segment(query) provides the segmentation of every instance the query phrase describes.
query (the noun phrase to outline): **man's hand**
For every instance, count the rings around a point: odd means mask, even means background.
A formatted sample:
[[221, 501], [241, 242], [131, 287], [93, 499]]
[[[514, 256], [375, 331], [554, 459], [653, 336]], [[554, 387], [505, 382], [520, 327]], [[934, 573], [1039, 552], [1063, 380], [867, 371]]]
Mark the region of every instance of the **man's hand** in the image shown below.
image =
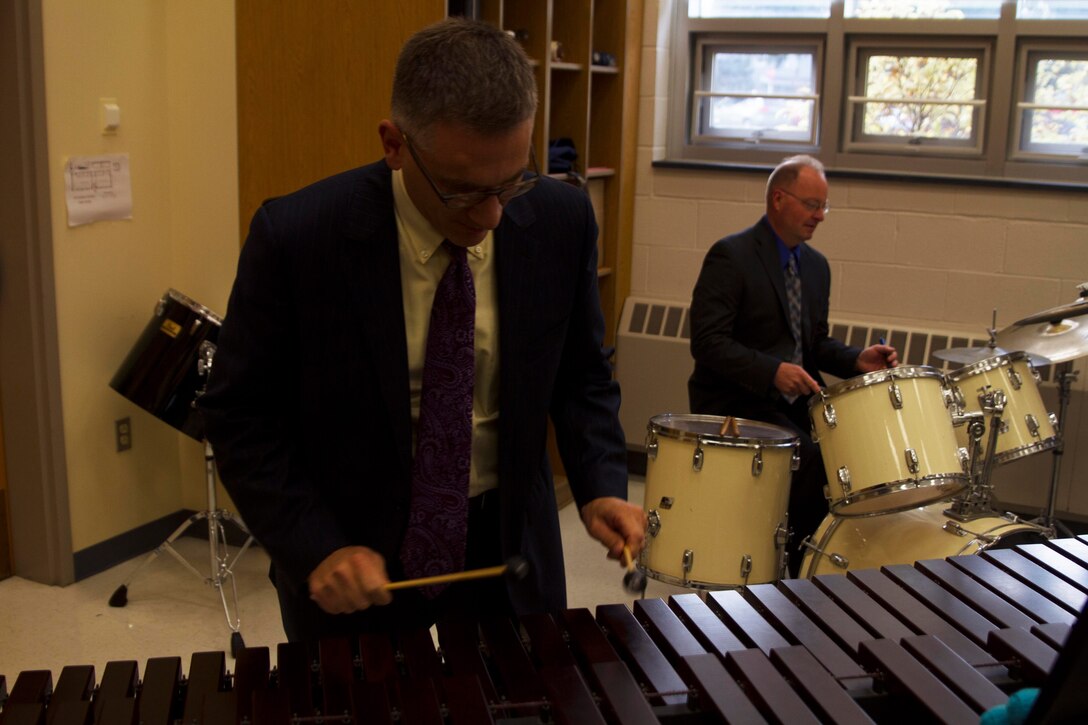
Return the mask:
[[873, 372], [881, 369], [898, 367], [898, 359], [896, 349], [886, 344], [877, 344], [864, 349], [859, 355], [855, 365], [858, 371], [864, 373]]
[[384, 605], [392, 601], [392, 594], [383, 587], [389, 583], [383, 557], [371, 549], [360, 546], [350, 546], [336, 550], [320, 563], [308, 577], [311, 598], [324, 611], [331, 614], [341, 614], [364, 610], [373, 605]]
[[782, 361], [776, 371], [773, 383], [777, 390], [785, 396], [800, 396], [812, 393], [818, 393], [820, 388], [817, 382], [800, 366]]
[[632, 558], [636, 557], [644, 547], [647, 518], [642, 508], [617, 497], [601, 497], [592, 500], [582, 507], [580, 514], [586, 529], [590, 536], [603, 544], [608, 550], [608, 557], [619, 560], [626, 567], [623, 554], [625, 545], [629, 550]]

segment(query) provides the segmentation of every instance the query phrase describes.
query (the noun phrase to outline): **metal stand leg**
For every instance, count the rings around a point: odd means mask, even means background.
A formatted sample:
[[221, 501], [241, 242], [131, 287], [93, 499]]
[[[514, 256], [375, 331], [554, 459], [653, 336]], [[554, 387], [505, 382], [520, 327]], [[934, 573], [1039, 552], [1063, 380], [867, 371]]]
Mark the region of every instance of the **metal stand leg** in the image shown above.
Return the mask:
[[1041, 516], [1033, 521], [1047, 527], [1055, 529], [1068, 538], [1074, 535], [1072, 531], [1054, 516], [1056, 505], [1056, 497], [1059, 480], [1061, 461], [1064, 450], [1063, 426], [1073, 380], [1077, 377], [1078, 371], [1073, 370], [1060, 372], [1058, 376], [1059, 388], [1059, 406], [1058, 421], [1056, 433], [1056, 444], [1053, 450], [1052, 474], [1050, 484], [1047, 505]]
[[[210, 444], [205, 441], [205, 462], [208, 508], [192, 515], [152, 552], [144, 560], [114, 592], [109, 599], [110, 606], [123, 608], [127, 603], [128, 584], [138, 575], [141, 570], [165, 552], [170, 554], [182, 565], [205, 583], [214, 586], [221, 600], [227, 624], [231, 631], [231, 654], [235, 658], [245, 645], [241, 634], [236, 583], [233, 574], [234, 566], [255, 540], [242, 521], [226, 510], [217, 507], [215, 480], [214, 456]], [[191, 525], [206, 519], [208, 528], [209, 562], [209, 576], [200, 572], [174, 548], [173, 544]], [[224, 523], [233, 524], [247, 536], [245, 543], [232, 558], [228, 558], [226, 535]], [[231, 595], [229, 603], [225, 584], [229, 581]]]

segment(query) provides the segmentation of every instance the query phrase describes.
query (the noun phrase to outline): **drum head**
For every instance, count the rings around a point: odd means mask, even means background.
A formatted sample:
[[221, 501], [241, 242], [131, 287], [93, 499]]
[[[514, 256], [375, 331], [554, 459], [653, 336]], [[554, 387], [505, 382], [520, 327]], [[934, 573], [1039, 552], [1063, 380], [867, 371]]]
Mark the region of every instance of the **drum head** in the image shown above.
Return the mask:
[[722, 432], [723, 425], [728, 421], [728, 417], [693, 414], [676, 414], [668, 413], [652, 417], [648, 426], [650, 433], [663, 437], [684, 440], [699, 440], [705, 443], [729, 445], [733, 444], [747, 446], [758, 444], [765, 446], [780, 446], [787, 447], [795, 445], [798, 439], [796, 433], [784, 427], [764, 422], [734, 417], [739, 434], [735, 436]]

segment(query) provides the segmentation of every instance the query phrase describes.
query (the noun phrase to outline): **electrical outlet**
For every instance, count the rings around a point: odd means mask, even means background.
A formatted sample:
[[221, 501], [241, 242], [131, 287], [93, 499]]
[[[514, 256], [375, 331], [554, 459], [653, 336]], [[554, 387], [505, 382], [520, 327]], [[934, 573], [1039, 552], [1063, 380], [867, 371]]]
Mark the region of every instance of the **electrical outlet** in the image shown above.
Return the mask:
[[129, 416], [115, 421], [115, 426], [116, 448], [117, 452], [122, 452], [131, 449], [132, 445], [131, 426], [131, 422]]

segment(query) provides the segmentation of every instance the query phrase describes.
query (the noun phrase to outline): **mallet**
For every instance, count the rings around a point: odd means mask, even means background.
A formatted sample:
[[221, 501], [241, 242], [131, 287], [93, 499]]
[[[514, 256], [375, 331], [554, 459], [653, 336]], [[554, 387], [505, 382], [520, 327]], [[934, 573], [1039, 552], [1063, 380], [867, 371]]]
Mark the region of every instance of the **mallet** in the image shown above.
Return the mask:
[[522, 556], [512, 556], [504, 564], [495, 566], [427, 577], [399, 581], [386, 584], [384, 590], [394, 590], [428, 586], [505, 575], [516, 581], [525, 578], [529, 570], [529, 564]]
[[624, 554], [626, 562], [627, 570], [623, 578], [623, 585], [626, 591], [632, 594], [641, 595], [646, 591], [647, 585], [647, 580], [643, 572], [637, 569], [631, 554], [629, 547], [624, 545]]

